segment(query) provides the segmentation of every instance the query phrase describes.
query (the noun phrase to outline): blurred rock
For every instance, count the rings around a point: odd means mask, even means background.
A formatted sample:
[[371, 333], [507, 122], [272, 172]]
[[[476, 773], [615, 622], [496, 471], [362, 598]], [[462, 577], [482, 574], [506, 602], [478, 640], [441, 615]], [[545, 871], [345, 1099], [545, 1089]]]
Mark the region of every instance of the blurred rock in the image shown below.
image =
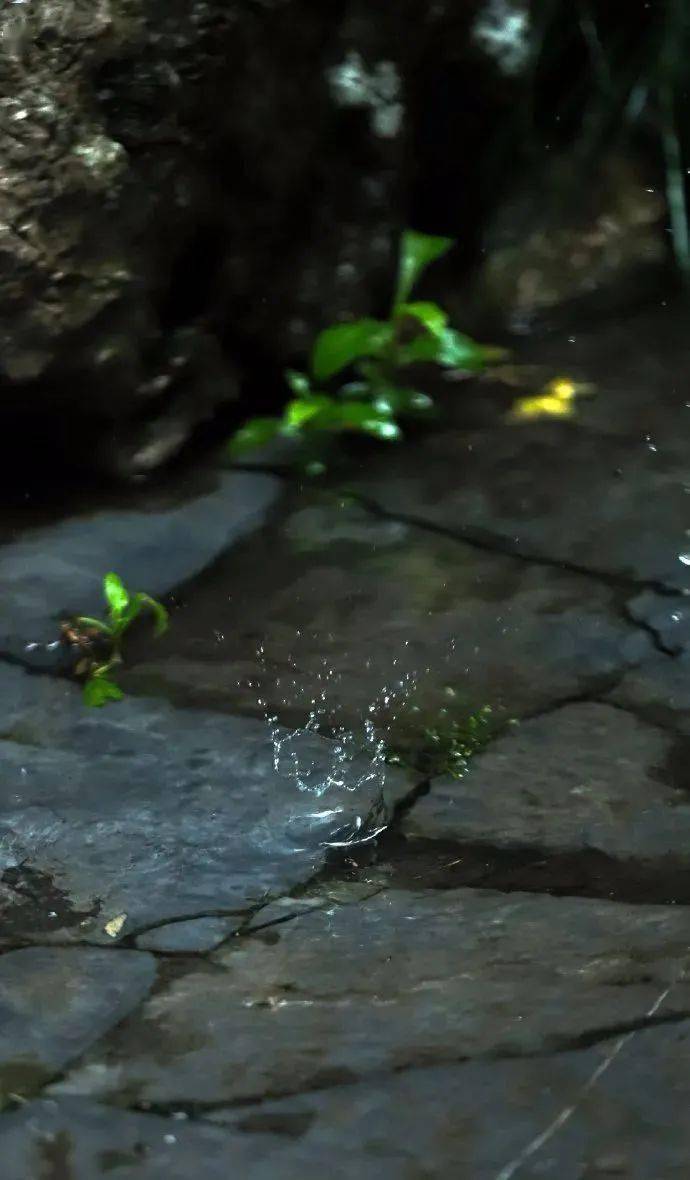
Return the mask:
[[404, 150], [403, 29], [416, 4], [374, 19], [354, 0], [338, 13], [289, 0], [242, 5], [218, 0], [148, 0], [134, 7], [126, 0], [36, 0], [30, 5], [5, 5], [0, 16], [0, 409], [22, 424], [27, 414], [49, 419], [61, 446], [121, 475], [145, 474], [174, 455], [198, 424], [238, 393], [234, 354], [261, 347], [264, 359], [276, 364], [303, 345], [325, 321], [366, 310], [387, 287], [402, 214], [397, 196]]
[[575, 306], [583, 304], [612, 309], [629, 306], [632, 299], [646, 292], [668, 255], [663, 228], [665, 201], [631, 160], [623, 156], [613, 156], [597, 166], [596, 175], [591, 177], [574, 156], [561, 155], [548, 162], [539, 174], [530, 173], [526, 186], [518, 186], [503, 203], [487, 226], [485, 242], [485, 261], [479, 272], [479, 297], [513, 332], [524, 333], [541, 324], [548, 324], [565, 308], [571, 316]]

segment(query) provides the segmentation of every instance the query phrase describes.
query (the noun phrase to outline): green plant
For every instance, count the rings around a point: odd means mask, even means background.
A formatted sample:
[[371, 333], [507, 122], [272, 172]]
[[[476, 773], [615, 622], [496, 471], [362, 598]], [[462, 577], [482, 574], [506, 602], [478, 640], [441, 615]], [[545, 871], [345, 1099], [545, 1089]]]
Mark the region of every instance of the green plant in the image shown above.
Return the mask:
[[463, 715], [454, 710], [444, 706], [432, 720], [423, 720], [423, 715], [414, 705], [404, 719], [403, 735], [396, 741], [394, 737], [387, 748], [386, 762], [432, 777], [445, 774], [460, 780], [466, 774], [471, 758], [487, 744], [492, 734], [492, 709], [488, 704], [473, 713]]
[[[251, 418], [236, 434], [229, 445], [233, 458], [279, 436], [300, 436], [326, 432], [358, 431], [385, 440], [396, 440], [401, 434], [398, 417], [425, 414], [434, 407], [430, 396], [399, 381], [400, 371], [417, 362], [432, 362], [444, 367], [480, 372], [488, 361], [504, 354], [499, 350], [487, 348], [449, 326], [449, 315], [433, 301], [409, 301], [416, 282], [429, 265], [447, 252], [454, 244], [451, 238], [431, 236], [408, 230], [402, 235], [397, 282], [390, 313], [386, 320], [367, 318], [333, 325], [317, 335], [310, 357], [309, 373], [287, 371], [285, 377], [293, 396], [286, 405], [282, 417]], [[329, 383], [354, 368], [356, 379], [329, 389]]]
[[166, 631], [168, 624], [168, 612], [162, 604], [147, 594], [140, 592], [131, 594], [117, 574], [110, 572], [103, 578], [103, 590], [108, 609], [105, 619], [79, 615], [63, 628], [63, 636], [71, 645], [79, 647], [83, 654], [76, 666], [76, 673], [86, 677], [83, 692], [85, 704], [92, 707], [101, 707], [109, 701], [122, 699], [124, 694], [112, 677], [113, 670], [122, 660], [122, 644], [127, 633], [137, 618], [147, 610], [153, 615], [155, 636], [160, 636]]

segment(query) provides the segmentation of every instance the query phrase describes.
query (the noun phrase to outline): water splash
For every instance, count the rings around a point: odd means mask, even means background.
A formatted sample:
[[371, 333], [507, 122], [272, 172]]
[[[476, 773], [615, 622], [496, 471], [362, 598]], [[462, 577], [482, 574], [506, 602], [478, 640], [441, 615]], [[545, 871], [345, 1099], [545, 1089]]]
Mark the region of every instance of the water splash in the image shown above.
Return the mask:
[[[293, 782], [298, 791], [308, 792], [319, 800], [330, 793], [335, 814], [338, 810], [336, 794], [345, 791], [373, 801], [366, 813], [358, 816], [328, 841], [328, 846], [338, 848], [371, 842], [386, 829], [390, 820], [389, 809], [383, 797], [389, 746], [376, 720], [385, 712], [388, 731], [416, 687], [417, 673], [397, 673], [397, 660], [393, 661], [395, 678], [383, 686], [366, 707], [360, 726], [348, 726], [334, 722], [334, 706], [339, 675], [324, 657], [321, 670], [316, 673], [317, 688], [313, 696], [304, 702], [307, 720], [300, 728], [285, 729], [262, 695], [257, 696], [257, 703], [263, 714], [271, 735], [273, 764], [276, 774]], [[303, 691], [289, 672], [272, 681], [283, 693], [283, 704], [290, 709], [302, 703]], [[324, 771], [323, 746], [316, 755], [313, 739], [315, 735], [327, 738], [332, 760]], [[267, 680], [269, 676], [267, 654], [262, 644], [257, 650], [257, 658]], [[297, 668], [291, 658], [291, 670]]]

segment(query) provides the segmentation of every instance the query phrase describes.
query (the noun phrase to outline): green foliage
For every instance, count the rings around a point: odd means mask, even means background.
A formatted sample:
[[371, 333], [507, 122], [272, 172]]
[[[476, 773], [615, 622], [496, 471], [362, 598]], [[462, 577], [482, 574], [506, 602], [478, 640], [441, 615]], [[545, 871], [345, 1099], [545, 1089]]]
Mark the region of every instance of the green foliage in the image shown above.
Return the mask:
[[[168, 612], [160, 602], [143, 592], [130, 593], [119, 576], [110, 571], [103, 579], [103, 591], [108, 610], [104, 619], [81, 615], [76, 617], [70, 625], [63, 629], [69, 642], [78, 645], [84, 653], [82, 660], [77, 664], [77, 671], [86, 676], [83, 695], [85, 704], [91, 707], [101, 707], [108, 702], [122, 699], [124, 693], [112, 678], [113, 669], [122, 661], [122, 646], [125, 635], [138, 617], [147, 612], [153, 616], [154, 636], [161, 636], [168, 628]], [[97, 651], [103, 651], [104, 659], [95, 658]]]
[[393, 326], [386, 322], [369, 319], [335, 325], [321, 332], [317, 338], [312, 351], [311, 360], [311, 371], [314, 379], [318, 381], [327, 380], [364, 356], [380, 356], [391, 343], [394, 333]]
[[124, 694], [120, 687], [109, 677], [105, 668], [96, 667], [85, 682], [83, 692], [84, 703], [90, 707], [101, 707], [109, 701], [115, 701], [123, 699]]
[[471, 758], [487, 744], [492, 734], [491, 724], [492, 708], [486, 704], [475, 712], [465, 715], [447, 707], [442, 708], [433, 719], [424, 719], [419, 710], [413, 707], [406, 719], [403, 734], [398, 741], [393, 741], [387, 750], [387, 761], [430, 777], [447, 774], [459, 780], [466, 774]]
[[398, 278], [394, 303], [397, 307], [407, 301], [413, 288], [427, 267], [450, 250], [454, 244], [453, 239], [426, 235], [412, 230], [408, 230], [403, 233], [399, 257]]
[[[284, 375], [294, 397], [286, 404], [282, 417], [251, 419], [235, 434], [230, 444], [230, 454], [234, 459], [279, 437], [304, 437], [355, 431], [388, 441], [401, 438], [400, 417], [429, 414], [434, 405], [428, 395], [399, 381], [399, 374], [407, 366], [421, 362], [477, 373], [502, 352], [478, 344], [449, 326], [447, 312], [431, 301], [408, 301], [413, 288], [427, 267], [452, 247], [452, 240], [407, 230], [402, 236], [395, 297], [388, 320], [365, 318], [328, 327], [317, 336], [311, 352], [308, 374], [290, 370]], [[353, 369], [357, 379], [329, 388], [327, 383]]]

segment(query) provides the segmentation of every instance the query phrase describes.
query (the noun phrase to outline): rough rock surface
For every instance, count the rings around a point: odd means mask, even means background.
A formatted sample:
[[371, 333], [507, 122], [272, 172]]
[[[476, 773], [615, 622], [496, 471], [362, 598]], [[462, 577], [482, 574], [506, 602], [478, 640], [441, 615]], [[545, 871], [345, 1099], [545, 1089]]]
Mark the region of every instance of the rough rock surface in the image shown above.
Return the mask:
[[667, 907], [626, 907], [602, 901], [459, 890], [416, 892], [399, 890], [377, 894], [357, 905], [318, 910], [234, 943], [154, 996], [50, 1091], [55, 1094], [96, 1095], [116, 1101], [136, 1086], [139, 1100], [157, 1104], [219, 1104], [317, 1088], [327, 1081], [350, 1081], [415, 1065], [555, 1051], [642, 1021], [663, 990], [673, 984], [663, 1009], [667, 1016], [690, 1012], [690, 985], [682, 977], [690, 928], [687, 912]]
[[373, 22], [357, 0], [331, 10], [293, 0], [246, 4], [214, 0], [149, 0], [134, 6], [127, 0], [35, 0], [29, 5], [5, 4], [0, 15], [0, 140], [2, 144], [0, 331], [1, 409], [43, 413], [72, 440], [76, 421], [82, 456], [97, 438], [102, 462], [128, 473], [145, 473], [178, 449], [195, 425], [236, 394], [235, 344], [270, 347], [275, 357], [302, 346], [322, 321], [366, 309], [389, 282], [401, 210], [396, 196], [404, 165], [403, 56], [422, 51], [418, 40], [406, 37], [407, 18], [422, 15], [416, 2]]
[[592, 311], [619, 309], [640, 299], [654, 282], [654, 268], [660, 271], [668, 253], [663, 232], [665, 201], [631, 159], [619, 154], [602, 160], [595, 180], [583, 173], [581, 165], [568, 154], [547, 159], [537, 176], [530, 170], [528, 181], [509, 194], [502, 206], [490, 216], [485, 235], [484, 260], [476, 280], [475, 295], [519, 333], [528, 332], [538, 325], [571, 322], [579, 302]]
[[[203, 1123], [192, 1123], [141, 1113], [132, 1113], [78, 1101], [41, 1101], [30, 1103], [0, 1118], [0, 1143], [4, 1151], [3, 1173], [6, 1180], [27, 1180], [40, 1177], [63, 1177], [72, 1180], [92, 1180], [96, 1177], [131, 1173], [141, 1180], [189, 1180], [203, 1169], [204, 1180], [233, 1180], [260, 1174], [260, 1160], [271, 1159], [276, 1143], [272, 1136], [248, 1135]], [[272, 1175], [269, 1161], [264, 1180]]]
[[[684, 611], [684, 585], [671, 568], [685, 541], [682, 435], [668, 385], [655, 406], [664, 445], [620, 433], [622, 395], [579, 426], [447, 432], [370, 463], [366, 479], [390, 515], [297, 491], [278, 519], [175, 594], [174, 626], [159, 661], [133, 641], [129, 683], [143, 693], [99, 713], [84, 710], [75, 685], [0, 663], [0, 980], [9, 1035], [0, 1050], [6, 1110], [0, 1117], [0, 1159], [9, 1180], [133, 1173], [145, 1180], [242, 1177], [247, 1180], [467, 1177], [476, 1180], [677, 1179], [687, 1173], [690, 886], [687, 772], [688, 657], [675, 654], [664, 606]], [[499, 726], [459, 780], [436, 773], [391, 774], [380, 796], [383, 750], [369, 705], [390, 690], [412, 749], [433, 720], [462, 724], [485, 703]], [[346, 728], [331, 741], [312, 732], [334, 700]], [[156, 550], [141, 556], [142, 585], [159, 564]], [[252, 710], [280, 716], [275, 723], [237, 715]], [[310, 714], [310, 729], [279, 729]]]
[[155, 980], [155, 961], [148, 955], [126, 950], [115, 958], [109, 951], [96, 949], [31, 947], [6, 953], [0, 959], [0, 1007], [2, 1011], [2, 1036], [0, 1050], [0, 1102], [4, 1103], [10, 1095], [42, 1083], [80, 1057], [86, 1049], [126, 1016], [147, 995]]
[[241, 920], [221, 917], [204, 917], [166, 924], [152, 929], [136, 937], [135, 944], [138, 949], [170, 954], [197, 954], [213, 950], [239, 927]]
[[[690, 737], [690, 664], [685, 656], [674, 659], [658, 656], [625, 675], [609, 696], [612, 701], [651, 721], [683, 737]], [[679, 742], [678, 751], [684, 751], [684, 745]], [[677, 769], [681, 770], [682, 760], [678, 759]]]
[[[319, 1180], [327, 1159], [329, 1174], [340, 1180], [383, 1180], [452, 1174], [479, 1180], [518, 1177], [522, 1180], [624, 1177], [628, 1180], [683, 1177], [690, 1148], [686, 1120], [676, 1117], [690, 1098], [687, 1065], [688, 1021], [648, 1029], [578, 1051], [518, 1060], [468, 1062], [453, 1066], [421, 1067], [361, 1083], [345, 1084], [251, 1106], [210, 1111], [196, 1120], [128, 1112], [72, 1098], [34, 1102], [0, 1118], [0, 1140], [6, 1152], [6, 1180], [22, 1180], [56, 1160], [69, 1165], [73, 1180], [89, 1180], [103, 1168], [134, 1166], [141, 1180], [188, 1180], [202, 1161], [209, 1180], [225, 1180], [234, 1174], [253, 1180]], [[401, 1110], [406, 1118], [401, 1135]]]
[[[84, 710], [77, 690], [52, 685], [56, 692], [41, 712], [16, 710], [0, 744], [0, 856], [10, 888], [3, 920], [5, 940], [60, 928], [60, 909], [77, 934], [105, 943], [169, 919], [247, 910], [303, 881], [322, 865], [330, 843], [358, 842], [385, 822], [393, 806], [412, 789], [413, 779], [360, 755], [340, 756], [336, 744], [313, 734], [293, 735], [254, 720], [193, 711], [181, 713], [160, 702], [128, 699], [109, 712]], [[3, 670], [7, 694], [27, 683], [19, 670]], [[38, 883], [34, 908], [26, 902], [32, 880]], [[285, 743], [276, 770], [274, 741]], [[48, 901], [56, 890], [63, 899], [59, 908]], [[324, 803], [318, 796], [330, 784]], [[57, 911], [53, 922], [46, 911]]]
[[690, 1093], [687, 1058], [690, 1024], [639, 1031], [631, 1038], [610, 1039], [588, 1050], [512, 1061], [472, 1062], [453, 1067], [421, 1068], [357, 1085], [339, 1086], [246, 1109], [212, 1113], [212, 1120], [256, 1136], [257, 1151], [261, 1152], [261, 1134], [267, 1132], [283, 1137], [284, 1147], [274, 1165], [274, 1175], [290, 1180], [317, 1175], [321, 1161], [332, 1158], [335, 1176], [395, 1180], [400, 1177], [453, 1175], [474, 1180], [542, 1180], [623, 1177], [627, 1180], [681, 1177], [686, 1169], [690, 1143], [686, 1120], [678, 1116]]
[[[392, 516], [411, 518], [461, 536], [496, 546], [523, 557], [570, 565], [632, 583], [655, 583], [678, 593], [690, 588], [687, 536], [688, 511], [686, 454], [679, 433], [674, 444], [658, 448], [641, 433], [635, 440], [594, 435], [571, 424], [537, 423], [522, 427], [511, 426], [469, 434], [449, 431], [432, 435], [406, 453], [383, 459], [350, 485]], [[677, 423], [678, 432], [684, 430], [686, 417]]]
[[[142, 662], [122, 680], [135, 692], [167, 694], [173, 701], [271, 714], [302, 724], [310, 717], [345, 729], [364, 742], [366, 724], [372, 715], [382, 718], [395, 736], [413, 727], [420, 731], [444, 708], [460, 717], [490, 704], [495, 719], [524, 715], [607, 682], [650, 652], [649, 636], [625, 620], [613, 589], [567, 572], [524, 563], [392, 520], [381, 520], [351, 502], [333, 497], [299, 507], [282, 522], [254, 539], [193, 588], [170, 637], [138, 653]], [[257, 570], [271, 566], [271, 577], [257, 580]], [[231, 578], [232, 594], [224, 589]]]
[[675, 737], [609, 705], [584, 703], [567, 706], [517, 726], [477, 755], [464, 779], [444, 778], [432, 781], [430, 793], [418, 801], [403, 826], [408, 836], [426, 839], [488, 843], [499, 847], [548, 848], [552, 853], [594, 851], [622, 859], [673, 858], [690, 868], [690, 802], [687, 796], [687, 776], [675, 765]]

